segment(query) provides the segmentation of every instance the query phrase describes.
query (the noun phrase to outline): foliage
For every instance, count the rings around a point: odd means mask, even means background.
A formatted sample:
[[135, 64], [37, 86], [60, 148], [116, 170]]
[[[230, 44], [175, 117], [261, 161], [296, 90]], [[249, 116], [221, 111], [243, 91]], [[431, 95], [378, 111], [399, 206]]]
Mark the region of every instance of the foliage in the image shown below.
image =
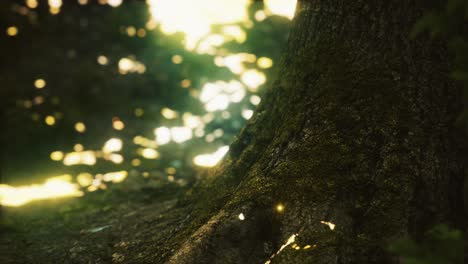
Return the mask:
[[468, 130], [468, 29], [466, 26], [468, 22], [468, 1], [464, 0], [449, 0], [442, 5], [425, 14], [415, 25], [412, 32], [412, 36], [415, 37], [427, 31], [434, 39], [439, 39], [446, 40], [449, 49], [452, 53], [453, 57], [453, 68], [452, 77], [457, 80], [463, 83], [464, 87], [465, 109], [461, 116], [461, 120], [463, 120]]
[[462, 234], [459, 230], [452, 229], [445, 225], [437, 225], [426, 233], [422, 241], [417, 242], [411, 239], [406, 238], [394, 243], [391, 247], [391, 251], [402, 256], [405, 264], [448, 264], [463, 263], [464, 257], [464, 244]]
[[[262, 95], [262, 88], [254, 93], [249, 91], [241, 102], [229, 106], [230, 119], [220, 111], [214, 112], [212, 120], [206, 123], [204, 135], [222, 130], [222, 134], [209, 143], [201, 136], [180, 144], [170, 143], [157, 149], [162, 158], [148, 161], [137, 154], [138, 147], [132, 141], [137, 136], [154, 139], [154, 128], [161, 126], [181, 126], [181, 115], [186, 112], [199, 116], [207, 114], [198, 98], [204, 84], [209, 82], [234, 80], [240, 79], [226, 67], [214, 65], [215, 54], [199, 54], [186, 50], [182, 42], [184, 35], [178, 33], [168, 36], [156, 28], [149, 29], [147, 23], [152, 19], [145, 1], [123, 1], [119, 7], [115, 8], [92, 1], [85, 5], [79, 5], [77, 1], [64, 1], [59, 14], [51, 14], [46, 1], [38, 1], [39, 5], [35, 8], [26, 8], [25, 1], [9, 0], [0, 2], [0, 25], [3, 31], [0, 37], [2, 62], [4, 66], [0, 72], [0, 109], [4, 130], [0, 130], [3, 160], [2, 171], [5, 182], [26, 183], [65, 173], [76, 175], [81, 172], [102, 173], [111, 170], [132, 170], [155, 172], [160, 175], [168, 168], [177, 168], [177, 177], [194, 174], [192, 159], [196, 154], [211, 152], [221, 145], [227, 145], [246, 121], [241, 114], [243, 109], [252, 109], [256, 106], [248, 101], [252, 94]], [[246, 42], [227, 41], [217, 48], [226, 54], [247, 53], [276, 60], [287, 37], [290, 20], [276, 16], [270, 16], [260, 21], [254, 19], [254, 12], [264, 7], [257, 3], [250, 6], [249, 17], [251, 24], [237, 24], [246, 34]], [[80, 165], [65, 167], [61, 162], [51, 161], [49, 155], [55, 151], [72, 152], [75, 144], [82, 144], [85, 150], [99, 150], [110, 137], [121, 138], [125, 146], [121, 154], [126, 157], [122, 164], [114, 164], [110, 161], [100, 160], [93, 166]], [[145, 65], [146, 69], [143, 73], [119, 73], [119, 61], [123, 58], [129, 58]], [[163, 108], [169, 108], [179, 113], [179, 119], [166, 119], [160, 114]], [[125, 130], [112, 129], [112, 121], [115, 117], [125, 122]], [[36, 89], [33, 84], [39, 77], [47, 82], [45, 89]], [[78, 121], [86, 124], [86, 132], [80, 134], [73, 128]], [[13, 25], [19, 30], [16, 36], [8, 36], [4, 31]], [[56, 121], [52, 126], [44, 123], [45, 116], [54, 116]], [[262, 70], [269, 81], [274, 73], [273, 68]], [[132, 159], [141, 159], [141, 165], [137, 167], [131, 164]], [[173, 63], [174, 56], [183, 57], [183, 63]], [[104, 55], [106, 63], [96, 61]], [[137, 109], [143, 110], [140, 116], [135, 115]], [[257, 64], [251, 63], [245, 68], [253, 68]], [[181, 84], [185, 79], [189, 85]]]

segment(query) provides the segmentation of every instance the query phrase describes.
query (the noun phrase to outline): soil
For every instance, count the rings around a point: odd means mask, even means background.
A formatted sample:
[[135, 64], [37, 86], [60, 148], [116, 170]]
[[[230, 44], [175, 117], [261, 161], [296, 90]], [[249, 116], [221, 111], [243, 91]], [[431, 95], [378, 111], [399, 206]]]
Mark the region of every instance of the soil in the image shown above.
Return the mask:
[[2, 209], [0, 245], [0, 263], [6, 264], [13, 263], [164, 263], [179, 245], [174, 236], [191, 221], [190, 210], [189, 206], [182, 204], [180, 200], [187, 188], [176, 184], [169, 183], [156, 187], [134, 188], [130, 190], [115, 186], [111, 186], [108, 190], [93, 192], [79, 198], [72, 198], [43, 201], [37, 201], [21, 207]]

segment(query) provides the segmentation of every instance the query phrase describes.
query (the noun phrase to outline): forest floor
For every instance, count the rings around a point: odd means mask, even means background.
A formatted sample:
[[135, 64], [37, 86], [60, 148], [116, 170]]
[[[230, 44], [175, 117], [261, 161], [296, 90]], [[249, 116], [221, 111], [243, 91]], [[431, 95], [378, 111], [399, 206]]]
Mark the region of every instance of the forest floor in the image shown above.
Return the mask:
[[181, 204], [179, 198], [188, 189], [171, 183], [159, 187], [128, 190], [113, 186], [107, 190], [94, 192], [79, 198], [58, 199], [53, 201], [38, 201], [18, 208], [2, 208], [0, 232], [0, 263], [4, 264], [15, 263], [163, 263], [178, 246], [174, 238], [180, 230], [190, 223], [190, 208]]

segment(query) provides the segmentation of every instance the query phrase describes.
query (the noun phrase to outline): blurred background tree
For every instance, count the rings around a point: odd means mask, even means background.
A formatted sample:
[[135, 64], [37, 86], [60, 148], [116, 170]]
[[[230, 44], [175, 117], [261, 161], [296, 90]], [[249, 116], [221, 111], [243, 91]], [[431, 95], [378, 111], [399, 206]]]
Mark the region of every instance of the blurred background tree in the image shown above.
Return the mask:
[[[245, 16], [224, 25], [212, 25], [209, 32], [190, 43], [190, 34], [165, 32], [164, 21], [158, 21], [154, 11], [170, 2], [164, 1], [114, 1], [7, 0], [0, 3], [0, 35], [2, 66], [0, 70], [2, 126], [2, 182], [10, 184], [27, 184], [40, 181], [55, 175], [70, 174], [75, 177], [81, 173], [98, 174], [113, 171], [126, 171], [133, 175], [157, 176], [184, 183], [192, 177], [197, 166], [212, 166], [220, 159], [234, 136], [252, 114], [262, 95], [262, 88], [274, 73], [274, 64], [286, 39], [290, 21], [287, 17], [275, 15], [272, 5], [266, 7], [262, 1], [252, 3], [245, 1]], [[185, 10], [182, 6], [167, 15], [183, 20]], [[233, 10], [219, 10], [218, 16], [227, 16]]]

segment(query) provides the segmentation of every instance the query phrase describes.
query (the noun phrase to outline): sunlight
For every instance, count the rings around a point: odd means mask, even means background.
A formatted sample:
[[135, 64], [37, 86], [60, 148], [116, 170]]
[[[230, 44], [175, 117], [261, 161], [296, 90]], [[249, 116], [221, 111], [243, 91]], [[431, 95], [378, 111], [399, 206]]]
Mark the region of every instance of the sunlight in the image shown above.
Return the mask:
[[196, 156], [193, 160], [194, 164], [198, 166], [205, 167], [212, 167], [216, 165], [225, 155], [229, 150], [229, 146], [224, 146], [219, 148], [216, 152], [209, 154], [204, 154]]
[[31, 184], [33, 185], [15, 187], [4, 184], [0, 184], [0, 204], [4, 206], [20, 206], [25, 204], [34, 200], [38, 200], [62, 197], [73, 197], [82, 196], [83, 192], [79, 190], [79, 186], [75, 184], [71, 183], [72, 177], [69, 175], [61, 175], [63, 176], [54, 177], [49, 179], [43, 184]]
[[292, 19], [294, 16], [295, 10], [296, 8], [297, 0], [286, 0], [288, 1], [282, 0], [265, 0], [264, 3], [267, 10], [273, 14], [288, 17], [286, 18]]
[[[210, 0], [198, 0], [195, 6], [191, 0], [147, 0], [152, 18], [147, 25], [147, 29], [153, 29], [157, 21], [160, 25], [160, 30], [165, 34], [173, 34], [177, 32], [181, 32], [185, 34], [185, 47], [189, 50], [194, 50], [199, 53], [203, 53], [214, 54], [213, 47], [221, 45], [227, 40], [224, 38], [233, 39], [239, 43], [243, 43], [246, 39], [246, 33], [238, 26], [232, 25], [236, 23], [251, 23], [248, 16], [248, 8], [252, 1], [250, 0], [226, 0], [222, 1]], [[297, 0], [269, 0], [265, 1], [266, 14], [262, 9], [263, 19], [255, 17], [259, 21], [265, 19], [267, 14], [283, 16], [292, 19], [294, 15]], [[222, 31], [225, 37], [214, 34], [211, 35], [211, 29], [212, 25], [223, 25]]]
[[122, 148], [123, 144], [121, 139], [116, 138], [112, 138], [105, 142], [105, 143], [102, 149], [104, 153], [116, 152], [120, 151]]
[[248, 20], [247, 7], [250, 0], [226, 0], [222, 1], [204, 0], [199, 0], [194, 6], [192, 0], [147, 0], [153, 18], [160, 23], [161, 31], [166, 34], [172, 34], [176, 32], [182, 32], [186, 34], [186, 47], [191, 50], [196, 47], [197, 42], [203, 37], [210, 33], [212, 24], [230, 24]]
[[96, 161], [96, 157], [94, 152], [92, 151], [84, 151], [82, 152], [75, 152], [67, 153], [64, 158], [63, 160], [63, 164], [67, 166], [80, 165], [80, 164], [85, 165], [95, 165]]

